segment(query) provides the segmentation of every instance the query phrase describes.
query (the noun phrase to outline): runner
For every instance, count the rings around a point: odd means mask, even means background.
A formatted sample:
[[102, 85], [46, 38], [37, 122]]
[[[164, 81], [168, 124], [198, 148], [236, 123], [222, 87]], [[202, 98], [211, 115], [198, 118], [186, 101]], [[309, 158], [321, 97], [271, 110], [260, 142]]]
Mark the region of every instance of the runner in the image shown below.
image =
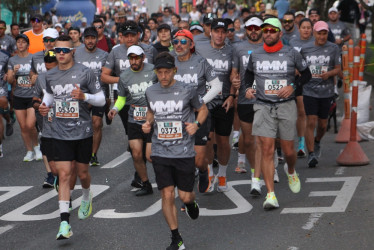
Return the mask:
[[339, 13], [337, 8], [333, 7], [328, 10], [328, 15], [329, 21], [327, 22], [331, 31], [333, 34], [335, 38], [335, 43], [339, 46], [340, 50], [346, 41], [347, 42], [351, 37], [350, 31], [348, 27], [346, 27], [345, 23], [339, 20]]
[[5, 34], [6, 28], [7, 30], [6, 22], [2, 20], [0, 20], [0, 51], [5, 52], [8, 56], [9, 57], [14, 55], [17, 49], [15, 40], [12, 36], [8, 35]]
[[[326, 132], [328, 115], [329, 109], [334, 96], [334, 76], [339, 75], [342, 79], [341, 72], [341, 60], [339, 47], [335, 44], [327, 41], [328, 32], [329, 28], [327, 23], [323, 21], [318, 21], [313, 28], [313, 32], [315, 39], [315, 43], [309, 43], [301, 48], [301, 53], [304, 57], [311, 72], [312, 78], [308, 83], [304, 85], [303, 94], [304, 105], [307, 118], [306, 137], [306, 143], [308, 151], [308, 167], [315, 167], [318, 163], [318, 159], [321, 155], [321, 149], [320, 142]], [[315, 128], [317, 132], [315, 137], [314, 134]]]
[[239, 89], [238, 103], [237, 108], [240, 121], [240, 125], [242, 132], [242, 137], [239, 143], [238, 165], [234, 172], [241, 173], [246, 173], [245, 164], [245, 157], [247, 157], [251, 167], [251, 172], [253, 175], [251, 185], [251, 195], [261, 195], [260, 173], [261, 174], [260, 164], [255, 164], [256, 142], [256, 138], [252, 134], [252, 128], [254, 113], [253, 106], [256, 100], [250, 100], [245, 97], [246, 84], [245, 83], [245, 75], [248, 62], [254, 50], [263, 46], [263, 43], [261, 26], [263, 22], [261, 18], [257, 16], [249, 16], [245, 21], [246, 34], [248, 39], [247, 41], [243, 41], [234, 45], [234, 60], [232, 74], [232, 78], [240, 76], [240, 82], [239, 86], [233, 86]]
[[90, 191], [90, 184], [91, 178], [88, 169], [92, 147], [92, 121], [90, 115], [88, 103], [94, 106], [103, 106], [105, 103], [105, 97], [102, 91], [93, 71], [83, 65], [74, 62], [73, 53], [73, 43], [69, 36], [64, 35], [57, 38], [55, 50], [58, 63], [58, 67], [56, 67], [47, 72], [46, 77], [46, 92], [39, 110], [43, 117], [47, 115], [54, 100], [56, 105], [52, 108], [55, 118], [52, 123], [53, 135], [53, 157], [59, 178], [59, 202], [61, 222], [59, 231], [55, 239], [67, 239], [73, 235], [69, 221], [69, 211], [70, 189], [69, 184], [72, 172], [72, 165], [74, 161], [82, 187], [82, 191], [83, 195], [81, 205], [78, 211], [79, 220], [88, 218], [92, 211], [92, 194]]
[[211, 31], [211, 25], [214, 19], [217, 18], [217, 15], [213, 13], [207, 13], [203, 18], [203, 27], [204, 33], [197, 35], [194, 38], [195, 43], [197, 44], [201, 42], [208, 41], [208, 42], [210, 41]]
[[[286, 159], [285, 170], [288, 177], [289, 185], [292, 192], [298, 193], [301, 187], [299, 179], [295, 170], [296, 154], [294, 147], [294, 141], [297, 115], [296, 110], [296, 105], [294, 101], [294, 89], [295, 85], [302, 84], [310, 79], [310, 72], [300, 54], [291, 47], [283, 45], [281, 40], [282, 32], [282, 27], [280, 21], [276, 18], [267, 18], [261, 26], [263, 31], [264, 45], [256, 50], [252, 53], [248, 63], [248, 73], [246, 81], [247, 86], [246, 97], [250, 99], [255, 98], [254, 93], [256, 90], [256, 103], [253, 108], [255, 112], [252, 131], [253, 135], [257, 136], [261, 145], [261, 168], [267, 190], [266, 200], [263, 204], [264, 209], [270, 209], [280, 207], [274, 192], [274, 156], [275, 140], [279, 133], [280, 143]], [[295, 72], [297, 68], [301, 75], [295, 83]], [[252, 88], [254, 79], [256, 82], [256, 89]]]
[[[197, 53], [206, 59], [216, 72], [221, 82], [223, 82], [222, 93], [213, 99], [207, 106], [211, 115], [211, 125], [209, 138], [213, 138], [214, 134], [217, 145], [217, 151], [219, 170], [217, 176], [218, 181], [217, 192], [224, 192], [228, 190], [226, 174], [231, 149], [229, 141], [229, 137], [231, 133], [234, 116], [233, 100], [235, 99], [234, 89], [231, 85], [230, 78], [233, 56], [233, 47], [224, 43], [227, 36], [227, 26], [224, 19], [218, 18], [213, 21], [211, 25], [211, 41], [208, 43], [200, 43], [196, 48]], [[209, 141], [207, 145], [209, 174], [212, 180], [214, 174], [212, 165], [214, 153], [213, 148], [212, 141]], [[207, 86], [208, 89], [212, 86]]]
[[146, 164], [144, 160], [144, 155], [146, 144], [151, 142], [151, 138], [152, 134], [144, 134], [141, 127], [145, 122], [147, 110], [147, 102], [145, 98], [145, 90], [158, 80], [154, 72], [154, 67], [152, 64], [144, 63], [145, 57], [144, 49], [137, 45], [131, 45], [127, 51], [128, 58], [130, 63], [130, 68], [125, 69], [120, 75], [119, 86], [119, 97], [111, 111], [108, 114], [110, 119], [113, 119], [124, 106], [126, 101], [127, 100], [131, 100], [131, 106], [128, 115], [128, 137], [134, 163], [134, 167], [142, 182], [141, 185], [141, 189], [136, 191], [135, 196], [141, 196], [153, 193], [152, 185], [149, 181], [147, 173]]
[[32, 99], [34, 90], [34, 86], [30, 78], [32, 55], [28, 52], [29, 40], [27, 36], [23, 34], [16, 36], [16, 42], [18, 54], [9, 59], [8, 70], [8, 80], [13, 85], [14, 91], [14, 107], [17, 119], [21, 129], [21, 133], [27, 152], [27, 153], [23, 159], [26, 162], [34, 160], [42, 160], [42, 154], [40, 150], [40, 146], [38, 144], [38, 136], [35, 124], [36, 122], [35, 111], [32, 106]]
[[298, 28], [295, 24], [295, 16], [293, 12], [289, 11], [285, 13], [282, 20], [283, 33], [282, 38], [282, 42], [284, 42], [284, 44], [289, 45], [290, 41], [300, 36]]
[[[5, 53], [0, 52], [0, 158], [4, 157], [3, 156], [3, 151], [2, 142], [4, 133], [3, 116], [9, 114], [8, 102], [7, 97], [8, 93], [7, 84], [6, 80], [4, 80], [4, 76], [7, 71], [7, 66], [9, 58]], [[12, 124], [9, 118], [7, 122], [6, 127], [11, 126], [12, 128]]]
[[79, 27], [70, 27], [68, 31], [68, 34], [72, 39], [74, 46], [74, 48], [79, 48], [80, 46], [84, 47], [84, 46], [81, 41], [81, 31]]
[[[98, 48], [97, 49], [98, 37], [98, 33], [94, 27], [89, 27], [85, 29], [83, 34], [84, 40], [84, 46], [78, 47], [75, 52], [74, 57], [76, 62], [80, 63], [93, 70], [95, 74], [98, 83], [100, 83], [101, 88], [103, 91], [106, 98], [109, 98], [109, 85], [102, 83], [100, 79], [101, 73], [107, 59], [108, 53]], [[100, 146], [101, 141], [102, 137], [103, 117], [107, 106], [97, 107], [93, 106], [91, 110], [92, 112], [93, 136], [93, 142], [92, 153], [90, 161], [90, 166], [99, 166], [100, 164], [97, 157], [97, 153]]]
[[[178, 70], [174, 77], [178, 81], [185, 83], [186, 85], [193, 86], [199, 96], [203, 98], [205, 104], [209, 104], [222, 90], [222, 83], [217, 76], [211, 65], [202, 57], [194, 52], [195, 49], [194, 38], [190, 31], [186, 30], [180, 30], [175, 34], [173, 42], [175, 54], [175, 64]], [[213, 191], [215, 185], [210, 185], [214, 179], [212, 174], [209, 181], [208, 167], [207, 150], [206, 145], [209, 139], [210, 121], [210, 116], [208, 116], [204, 124], [201, 125], [195, 136], [195, 145], [194, 149], [196, 153], [195, 160], [195, 164], [199, 171], [198, 191], [202, 193], [209, 191]], [[207, 93], [206, 86], [207, 82], [211, 88]]]
[[[175, 205], [175, 187], [178, 187], [178, 194], [181, 200], [185, 204], [187, 215], [192, 219], [197, 219], [199, 215], [199, 207], [195, 199], [195, 195], [193, 191], [195, 174], [195, 154], [193, 146], [194, 142], [194, 135], [199, 128], [205, 121], [208, 114], [208, 110], [202, 99], [193, 88], [173, 78], [177, 70], [174, 57], [167, 52], [162, 52], [156, 57], [155, 64], [155, 68], [159, 83], [151, 86], [146, 90], [146, 96], [148, 103], [148, 108], [146, 121], [142, 127], [144, 133], [150, 133], [153, 124], [154, 132], [152, 138], [152, 154], [151, 158], [156, 177], [157, 186], [161, 192], [163, 213], [171, 231], [172, 237], [172, 241], [170, 245], [167, 249], [171, 250], [178, 249], [185, 249], [182, 238], [178, 231], [177, 212]], [[195, 120], [195, 110], [198, 114]]]

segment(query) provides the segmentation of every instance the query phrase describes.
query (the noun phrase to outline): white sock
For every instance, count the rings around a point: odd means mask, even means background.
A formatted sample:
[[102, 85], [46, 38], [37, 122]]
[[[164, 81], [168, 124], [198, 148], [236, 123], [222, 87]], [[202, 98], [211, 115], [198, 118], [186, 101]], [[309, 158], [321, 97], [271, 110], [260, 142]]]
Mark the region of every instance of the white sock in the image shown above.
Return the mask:
[[209, 176], [210, 177], [214, 176], [213, 165], [214, 164], [208, 164]]
[[218, 176], [226, 176], [227, 166], [228, 165], [223, 165], [219, 164], [219, 167]]
[[89, 197], [90, 189], [89, 187], [88, 189], [82, 188], [82, 194], [83, 192], [82, 200], [87, 201], [89, 201]]
[[69, 205], [70, 201], [59, 201], [59, 207], [60, 213], [69, 213]]
[[239, 136], [239, 131], [233, 131], [233, 138], [238, 138]]
[[245, 163], [245, 159], [246, 155], [244, 154], [238, 153], [238, 162], [242, 162]]

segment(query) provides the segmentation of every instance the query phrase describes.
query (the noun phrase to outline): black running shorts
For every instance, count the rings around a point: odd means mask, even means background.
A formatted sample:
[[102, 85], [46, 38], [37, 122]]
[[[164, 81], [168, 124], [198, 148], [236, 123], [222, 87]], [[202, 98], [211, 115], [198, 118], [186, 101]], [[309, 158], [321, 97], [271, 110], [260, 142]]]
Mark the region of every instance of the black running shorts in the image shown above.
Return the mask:
[[307, 96], [303, 96], [304, 107], [306, 115], [315, 115], [319, 117], [317, 118], [323, 119], [327, 119], [328, 117], [329, 112], [333, 99], [333, 97], [325, 98], [318, 98]]
[[14, 96], [13, 97], [13, 106], [15, 110], [25, 110], [33, 107], [32, 104], [32, 98], [25, 98]]
[[253, 104], [238, 104], [237, 106], [237, 110], [240, 121], [248, 123], [253, 123], [254, 115]]
[[221, 106], [217, 106], [213, 109], [209, 110], [211, 114], [211, 127], [210, 132], [214, 132], [218, 135], [223, 136], [230, 136], [232, 128], [234, 117], [234, 108], [230, 108], [228, 112], [226, 114], [226, 109]]
[[134, 123], [128, 122], [127, 126], [128, 132], [128, 140], [141, 139], [146, 142], [148, 143], [152, 143], [151, 142], [153, 131], [153, 125], [150, 133], [146, 134], [142, 131], [142, 125], [141, 125]]
[[48, 162], [53, 161], [53, 139], [51, 138], [41, 137], [40, 140], [40, 147], [42, 154], [46, 156], [48, 161]]
[[53, 159], [55, 161], [72, 161], [74, 160], [80, 163], [88, 164], [90, 160], [92, 152], [93, 137], [83, 139], [79, 140], [63, 140], [53, 139], [53, 154], [54, 152]]

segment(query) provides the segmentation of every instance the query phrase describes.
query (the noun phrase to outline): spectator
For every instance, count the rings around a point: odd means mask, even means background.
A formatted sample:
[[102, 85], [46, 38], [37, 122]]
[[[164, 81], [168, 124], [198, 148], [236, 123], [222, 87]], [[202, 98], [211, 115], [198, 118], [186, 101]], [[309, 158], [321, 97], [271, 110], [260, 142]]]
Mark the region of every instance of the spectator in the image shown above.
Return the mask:
[[360, 16], [360, 11], [357, 2], [354, 0], [342, 0], [339, 4], [337, 8], [340, 12], [340, 20], [345, 23], [346, 27], [348, 27], [353, 40], [356, 41], [356, 29], [355, 25], [357, 22]]
[[62, 24], [60, 23], [56, 23], [58, 24], [54, 24], [56, 25], [54, 26], [57, 31], [58, 31], [60, 35], [63, 34]]
[[283, 15], [289, 10], [289, 5], [290, 7], [288, 0], [277, 0], [274, 5], [274, 7], [277, 11], [278, 13], [278, 17], [279, 19], [283, 19]]
[[201, 13], [198, 11], [196, 6], [194, 6], [193, 5], [192, 10], [189, 14], [191, 18], [191, 21], [199, 21], [201, 16]]
[[180, 16], [182, 21], [185, 21], [190, 22], [191, 17], [190, 16], [188, 12], [187, 13], [187, 9], [185, 5], [183, 7], [182, 5]]
[[365, 30], [368, 23], [368, 20], [370, 16], [369, 12], [359, 3], [358, 5], [359, 7], [360, 12], [360, 16], [358, 22], [360, 33], [360, 35], [365, 33]]
[[83, 17], [81, 20], [80, 34], [81, 33], [82, 34], [87, 26], [87, 18]]
[[42, 15], [38, 14], [36, 14], [30, 18], [31, 21], [32, 29], [25, 32], [24, 34], [28, 37], [29, 41], [29, 47], [28, 49], [29, 53], [33, 54], [37, 52], [42, 51], [46, 48], [44, 48], [43, 37], [43, 32], [44, 30], [42, 25], [43, 23], [43, 19]]

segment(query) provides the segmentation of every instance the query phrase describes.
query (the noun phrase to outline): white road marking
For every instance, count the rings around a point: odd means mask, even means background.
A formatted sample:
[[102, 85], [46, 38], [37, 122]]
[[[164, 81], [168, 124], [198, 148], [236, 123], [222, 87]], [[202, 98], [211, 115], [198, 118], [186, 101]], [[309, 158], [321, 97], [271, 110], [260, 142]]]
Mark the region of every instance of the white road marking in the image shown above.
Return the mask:
[[23, 192], [33, 187], [31, 186], [15, 186], [11, 187], [0, 187], [0, 192], [7, 192], [1, 195], [0, 196], [0, 203], [1, 203]]
[[335, 173], [335, 175], [343, 175], [344, 171], [345, 171], [346, 167], [339, 167]]
[[131, 158], [131, 156], [130, 152], [127, 152], [126, 150], [126, 152], [114, 159], [100, 168], [104, 169], [113, 168], [117, 167], [117, 166]]
[[288, 250], [297, 250], [300, 248], [293, 246], [291, 246], [286, 249]]
[[309, 217], [308, 221], [302, 228], [302, 229], [307, 230], [311, 230], [317, 222], [319, 219], [323, 214], [324, 213], [312, 213]]
[[0, 227], [0, 235], [12, 229], [13, 227], [14, 229], [14, 225], [8, 225], [6, 226]]

